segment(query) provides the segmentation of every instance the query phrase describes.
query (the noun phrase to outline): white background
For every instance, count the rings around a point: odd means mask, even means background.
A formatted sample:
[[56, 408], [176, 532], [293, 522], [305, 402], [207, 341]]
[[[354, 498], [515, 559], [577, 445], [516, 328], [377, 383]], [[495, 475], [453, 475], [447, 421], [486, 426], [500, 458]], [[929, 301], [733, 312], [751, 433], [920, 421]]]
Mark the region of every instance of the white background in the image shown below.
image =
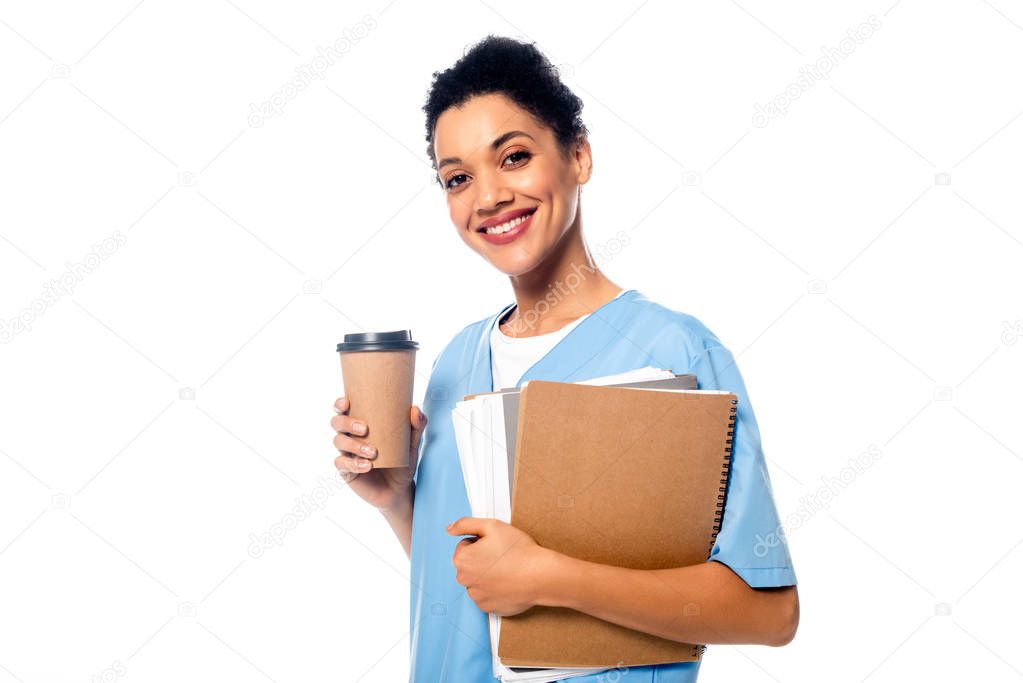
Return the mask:
[[[408, 327], [422, 343], [415, 397], [421, 402], [431, 362], [455, 332], [512, 301], [508, 282], [460, 244], [425, 156], [422, 106], [431, 77], [488, 32], [535, 40], [585, 102], [596, 173], [583, 192], [585, 230], [594, 249], [626, 229], [632, 243], [604, 265], [612, 280], [702, 320], [737, 354], [759, 422], [783, 519], [873, 446], [881, 456], [789, 535], [802, 600], [801, 630], [788, 648], [711, 646], [701, 681], [1013, 680], [1023, 675], [1019, 625], [1023, 472], [1019, 390], [1023, 360], [1023, 209], [1021, 205], [1023, 10], [1009, 2], [754, 3], [468, 3], [439, 8], [404, 0], [356, 3], [129, 2], [0, 4], [0, 317], [6, 326], [0, 357], [0, 681], [396, 681], [408, 677], [408, 562], [383, 520], [348, 491], [323, 487], [334, 473], [329, 418], [342, 385], [334, 345], [345, 332]], [[255, 128], [248, 117], [334, 41], [370, 21], [375, 24], [314, 83]], [[873, 14], [880, 26], [763, 127], [751, 117]], [[298, 498], [318, 491], [328, 502], [256, 559], [248, 553], [251, 537], [281, 526]], [[124, 242], [74, 282], [73, 292], [44, 303], [45, 286], [118, 233]], [[11, 331], [21, 315], [32, 329]]]

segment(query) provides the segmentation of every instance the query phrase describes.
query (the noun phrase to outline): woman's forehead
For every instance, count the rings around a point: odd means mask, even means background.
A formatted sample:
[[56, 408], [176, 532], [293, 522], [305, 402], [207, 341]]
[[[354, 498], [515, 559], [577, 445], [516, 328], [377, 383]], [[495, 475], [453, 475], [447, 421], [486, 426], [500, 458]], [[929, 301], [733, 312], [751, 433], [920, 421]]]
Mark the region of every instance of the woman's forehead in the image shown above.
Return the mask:
[[489, 153], [491, 143], [509, 131], [517, 130], [527, 133], [540, 143], [545, 131], [531, 115], [505, 96], [498, 94], [475, 96], [459, 107], [450, 107], [438, 117], [434, 138], [435, 150], [438, 160], [450, 157], [464, 158], [470, 156]]

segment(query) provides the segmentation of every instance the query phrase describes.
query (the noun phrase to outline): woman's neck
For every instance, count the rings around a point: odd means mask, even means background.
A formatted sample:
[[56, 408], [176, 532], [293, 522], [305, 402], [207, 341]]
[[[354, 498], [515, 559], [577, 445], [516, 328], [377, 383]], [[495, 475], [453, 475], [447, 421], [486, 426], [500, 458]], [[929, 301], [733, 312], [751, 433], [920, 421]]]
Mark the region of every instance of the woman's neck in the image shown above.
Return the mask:
[[517, 306], [500, 329], [510, 337], [526, 337], [553, 332], [583, 315], [590, 313], [613, 299], [623, 289], [611, 281], [599, 270], [582, 238], [581, 219], [577, 213], [576, 221], [545, 261], [528, 273], [510, 278]]

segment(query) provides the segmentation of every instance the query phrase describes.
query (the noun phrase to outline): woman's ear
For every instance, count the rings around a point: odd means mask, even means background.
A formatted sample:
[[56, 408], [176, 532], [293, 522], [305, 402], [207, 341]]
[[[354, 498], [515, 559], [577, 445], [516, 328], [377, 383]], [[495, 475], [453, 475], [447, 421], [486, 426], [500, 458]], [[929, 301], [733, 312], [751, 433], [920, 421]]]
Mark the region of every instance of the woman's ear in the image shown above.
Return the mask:
[[577, 168], [577, 182], [581, 185], [587, 183], [592, 174], [592, 154], [590, 144], [586, 137], [580, 137], [574, 146], [574, 162]]

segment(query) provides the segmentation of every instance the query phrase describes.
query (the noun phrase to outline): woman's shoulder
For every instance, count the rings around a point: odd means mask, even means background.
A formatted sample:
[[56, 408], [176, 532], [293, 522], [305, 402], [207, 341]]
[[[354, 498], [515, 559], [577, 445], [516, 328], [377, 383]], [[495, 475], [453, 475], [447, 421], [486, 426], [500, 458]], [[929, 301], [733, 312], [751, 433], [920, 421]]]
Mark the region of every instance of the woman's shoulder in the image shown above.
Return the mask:
[[434, 362], [434, 369], [443, 359], [454, 358], [465, 358], [466, 352], [473, 350], [478, 342], [487, 324], [498, 313], [494, 312], [483, 318], [467, 324], [451, 337], [442, 347]]
[[690, 313], [675, 309], [655, 301], [640, 293], [630, 302], [637, 307], [636, 324], [650, 327], [660, 337], [665, 337], [664, 341], [671, 344], [683, 343], [692, 357], [712, 348], [724, 346], [719, 337], [698, 317]]

